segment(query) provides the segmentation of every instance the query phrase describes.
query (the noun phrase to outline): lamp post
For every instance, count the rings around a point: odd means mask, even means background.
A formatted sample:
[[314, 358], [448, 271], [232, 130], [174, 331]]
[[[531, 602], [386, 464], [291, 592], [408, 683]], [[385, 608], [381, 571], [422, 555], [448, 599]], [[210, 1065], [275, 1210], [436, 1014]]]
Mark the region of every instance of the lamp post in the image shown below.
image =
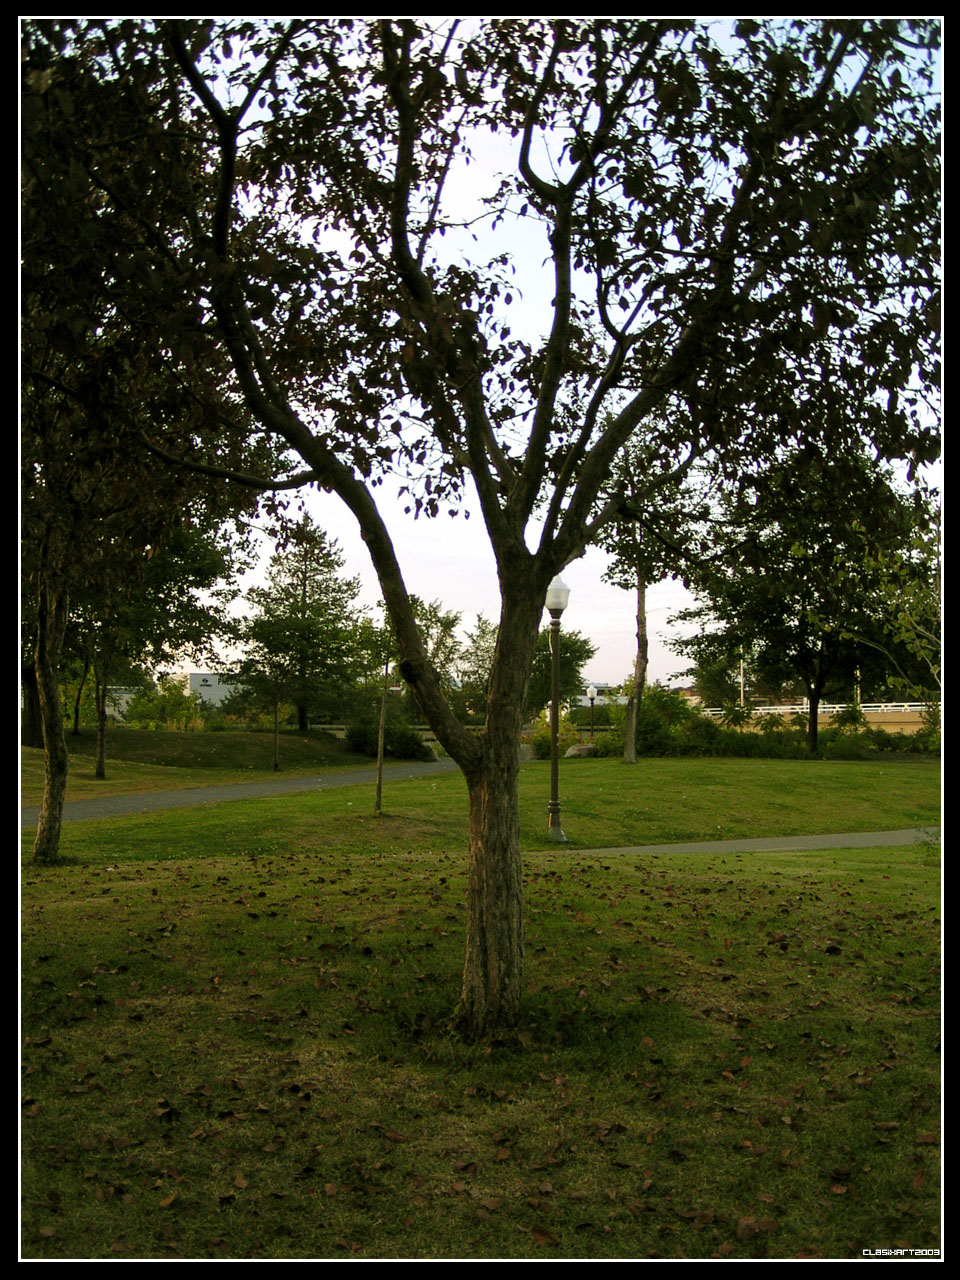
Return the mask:
[[597, 690], [595, 686], [591, 685], [587, 690], [587, 694], [590, 705], [590, 738], [592, 742], [594, 738], [594, 705], [597, 694]]
[[551, 739], [551, 794], [548, 806], [548, 836], [558, 843], [568, 843], [560, 819], [559, 786], [559, 658], [560, 618], [569, 601], [570, 590], [558, 575], [553, 579], [548, 588], [545, 603], [551, 617], [550, 641], [552, 658]]

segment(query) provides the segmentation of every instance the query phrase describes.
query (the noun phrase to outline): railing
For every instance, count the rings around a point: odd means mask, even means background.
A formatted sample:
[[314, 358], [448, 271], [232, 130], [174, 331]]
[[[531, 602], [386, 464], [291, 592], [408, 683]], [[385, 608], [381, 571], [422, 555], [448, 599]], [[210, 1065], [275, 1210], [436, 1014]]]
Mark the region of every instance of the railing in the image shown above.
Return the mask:
[[[887, 702], [883, 703], [861, 703], [858, 708], [865, 714], [871, 713], [875, 714], [892, 713], [898, 714], [909, 713], [923, 714], [928, 705], [921, 702]], [[808, 713], [810, 705], [806, 702], [796, 704], [752, 707], [744, 708], [750, 715], [776, 715], [785, 716]], [[819, 708], [819, 715], [831, 715], [847, 710], [852, 704], [820, 703]], [[700, 708], [703, 714], [719, 718], [725, 714], [723, 708]]]

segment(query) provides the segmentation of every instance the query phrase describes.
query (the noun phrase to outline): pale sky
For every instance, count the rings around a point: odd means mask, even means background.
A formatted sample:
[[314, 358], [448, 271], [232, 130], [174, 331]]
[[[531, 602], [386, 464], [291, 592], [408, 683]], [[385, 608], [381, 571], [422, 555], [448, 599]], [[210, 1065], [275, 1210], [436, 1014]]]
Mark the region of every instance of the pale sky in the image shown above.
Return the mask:
[[[476, 509], [468, 520], [459, 513], [454, 519], [444, 513], [433, 519], [405, 516], [401, 499], [390, 500], [387, 482], [377, 492], [377, 500], [392, 537], [408, 590], [428, 602], [439, 600], [446, 609], [462, 613], [463, 632], [472, 630], [478, 613], [496, 622], [500, 606], [495, 564], [482, 520]], [[588, 636], [598, 651], [584, 671], [586, 682], [619, 683], [631, 674], [636, 652], [635, 595], [601, 581], [609, 558], [599, 548], [591, 548], [584, 557], [570, 564], [561, 575], [572, 592], [561, 624]], [[381, 598], [379, 585], [354, 517], [335, 495], [311, 490], [303, 495], [311, 517], [330, 536], [336, 538], [346, 559], [344, 576], [361, 578], [360, 603], [374, 610]], [[650, 663], [647, 682], [665, 681], [684, 666], [684, 660], [664, 648], [668, 617], [692, 601], [680, 583], [668, 582], [652, 587], [647, 594], [648, 628], [650, 635]], [[261, 569], [245, 581], [248, 586], [261, 579], [273, 546], [265, 541]]]
[[[471, 221], [484, 211], [479, 198], [496, 184], [495, 173], [515, 168], [517, 142], [478, 133], [471, 136], [472, 160], [467, 166], [460, 157], [454, 164], [445, 187], [445, 213], [471, 222], [470, 231], [437, 239], [435, 247], [449, 252], [454, 260], [481, 263], [507, 250], [512, 257], [511, 304], [501, 310], [513, 333], [536, 344], [552, 323], [552, 301], [555, 290], [550, 250], [543, 226], [532, 218], [504, 218], [494, 232], [487, 221]], [[405, 516], [404, 503], [386, 481], [374, 494], [393, 540], [408, 591], [462, 614], [463, 631], [472, 630], [478, 612], [494, 622], [499, 616], [500, 605], [494, 560], [476, 500], [466, 499], [472, 517], [441, 515], [433, 519]], [[586, 635], [598, 648], [584, 672], [587, 682], [619, 683], [632, 673], [636, 650], [636, 595], [601, 582], [609, 557], [594, 547], [561, 574], [572, 594], [561, 624]], [[337, 538], [346, 557], [346, 576], [359, 576], [364, 585], [360, 603], [374, 608], [382, 597], [377, 580], [353, 516], [336, 496], [312, 490], [306, 496], [307, 510], [324, 531]], [[668, 617], [693, 602], [681, 584], [667, 582], [647, 592], [649, 655], [648, 682], [663, 681], [686, 664], [664, 647]], [[595, 291], [594, 281], [583, 279], [586, 297]], [[551, 165], [541, 144], [539, 159], [544, 168]]]

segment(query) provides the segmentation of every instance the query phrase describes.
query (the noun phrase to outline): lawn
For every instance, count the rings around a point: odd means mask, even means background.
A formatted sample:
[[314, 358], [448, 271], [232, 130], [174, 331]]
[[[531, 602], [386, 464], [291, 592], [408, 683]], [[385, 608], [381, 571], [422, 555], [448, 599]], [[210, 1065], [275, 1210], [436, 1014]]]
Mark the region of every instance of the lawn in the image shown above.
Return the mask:
[[[189, 788], [273, 778], [273, 734], [253, 731], [197, 732], [154, 731], [122, 728], [108, 732], [106, 779], [95, 779], [96, 733], [88, 729], [66, 738], [70, 759], [66, 797], [68, 801], [130, 793]], [[305, 733], [283, 732], [280, 742], [281, 777], [372, 764], [368, 758], [347, 752], [343, 741], [319, 729]], [[43, 750], [21, 747], [21, 803], [39, 805], [43, 783]]]
[[877, 765], [736, 761], [648, 761], [632, 770], [607, 761], [578, 761], [563, 769], [564, 827], [581, 848], [551, 849], [542, 838], [548, 773], [536, 763], [522, 770], [527, 924], [524, 1019], [516, 1035], [481, 1045], [464, 1044], [451, 1029], [462, 960], [465, 885], [463, 783], [454, 775], [390, 787], [385, 820], [371, 818], [368, 787], [65, 827], [65, 864], [23, 868], [23, 1257], [854, 1258], [873, 1248], [939, 1248], [939, 850], [931, 845], [804, 854], [630, 855], [582, 852], [596, 845], [699, 836], [908, 827], [937, 822], [938, 770], [917, 762]]

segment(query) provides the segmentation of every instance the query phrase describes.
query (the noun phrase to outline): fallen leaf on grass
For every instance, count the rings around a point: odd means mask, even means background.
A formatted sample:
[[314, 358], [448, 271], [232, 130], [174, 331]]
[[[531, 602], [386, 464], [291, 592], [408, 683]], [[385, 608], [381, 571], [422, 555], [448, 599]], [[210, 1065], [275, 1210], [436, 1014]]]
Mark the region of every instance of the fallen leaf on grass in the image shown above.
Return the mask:
[[710, 1224], [714, 1219], [716, 1211], [712, 1208], [697, 1211], [693, 1210], [681, 1211], [681, 1216], [691, 1221], [691, 1225], [696, 1229], [699, 1230]]
[[531, 1234], [538, 1244], [554, 1244], [558, 1243], [558, 1238], [549, 1231], [542, 1228], [533, 1228]]

